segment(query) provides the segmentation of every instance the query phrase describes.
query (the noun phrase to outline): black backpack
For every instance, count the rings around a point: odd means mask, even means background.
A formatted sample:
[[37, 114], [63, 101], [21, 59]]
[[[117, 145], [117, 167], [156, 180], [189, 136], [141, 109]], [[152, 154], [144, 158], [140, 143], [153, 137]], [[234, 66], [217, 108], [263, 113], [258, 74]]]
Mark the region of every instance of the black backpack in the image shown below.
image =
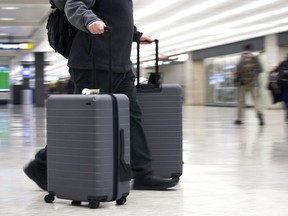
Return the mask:
[[[74, 37], [77, 31], [78, 31], [77, 28], [72, 25], [68, 20], [65, 14], [64, 9], [60, 9], [54, 4], [52, 0], [50, 0], [51, 8], [53, 9], [48, 18], [46, 28], [47, 29], [48, 41], [50, 45], [55, 51], [59, 53], [66, 58], [68, 58]], [[65, 4], [66, 0], [64, 3]]]
[[285, 61], [281, 63], [277, 70], [278, 72], [278, 76], [277, 83], [280, 88], [288, 88], [288, 61]]

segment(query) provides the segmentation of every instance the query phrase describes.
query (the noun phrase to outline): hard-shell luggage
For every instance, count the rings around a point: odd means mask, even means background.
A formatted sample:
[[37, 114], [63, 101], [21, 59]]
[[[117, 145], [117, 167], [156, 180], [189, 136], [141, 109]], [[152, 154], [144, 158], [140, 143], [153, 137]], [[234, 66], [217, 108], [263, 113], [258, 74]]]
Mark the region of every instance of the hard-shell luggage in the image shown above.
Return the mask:
[[73, 205], [81, 205], [81, 202], [88, 202], [90, 208], [97, 208], [101, 202], [107, 202], [116, 200], [117, 204], [124, 204], [129, 193], [130, 187], [129, 183], [130, 179], [130, 135], [129, 112], [129, 100], [127, 96], [123, 94], [106, 94], [84, 95], [53, 95], [48, 98], [47, 103], [47, 164], [48, 186], [48, 195], [45, 196], [45, 201], [49, 203], [53, 202], [55, 197], [71, 200]]
[[147, 137], [149, 147], [153, 161], [153, 167], [156, 174], [162, 177], [168, 177], [178, 178], [182, 175], [183, 165], [182, 150], [183, 152], [182, 143], [182, 90], [179, 84], [159, 84], [159, 77], [158, 54], [158, 40], [155, 40], [156, 54], [156, 60], [155, 69], [156, 71], [153, 77], [154, 81], [150, 79], [150, 84], [142, 84], [139, 82], [140, 72], [140, 44], [137, 45], [137, 94], [140, 106], [143, 114], [142, 119], [142, 124]]

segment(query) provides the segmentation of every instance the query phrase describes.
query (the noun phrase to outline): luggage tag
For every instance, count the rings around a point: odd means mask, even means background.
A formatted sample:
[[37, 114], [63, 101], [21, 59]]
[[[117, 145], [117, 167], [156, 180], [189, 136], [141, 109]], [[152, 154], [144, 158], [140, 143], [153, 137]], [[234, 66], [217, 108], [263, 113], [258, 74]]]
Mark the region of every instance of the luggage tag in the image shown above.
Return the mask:
[[82, 90], [82, 94], [86, 95], [99, 94], [100, 94], [100, 89], [91, 89], [85, 88]]

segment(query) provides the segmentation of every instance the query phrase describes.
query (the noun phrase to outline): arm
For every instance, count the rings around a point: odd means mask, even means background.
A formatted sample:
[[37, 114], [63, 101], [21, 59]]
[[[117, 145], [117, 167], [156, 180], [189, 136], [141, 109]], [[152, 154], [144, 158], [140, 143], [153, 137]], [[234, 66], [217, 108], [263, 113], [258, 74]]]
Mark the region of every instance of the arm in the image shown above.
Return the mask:
[[138, 31], [137, 32], [137, 28], [138, 27], [134, 26], [134, 32], [133, 41], [136, 42], [140, 41], [142, 45], [143, 44], [148, 44], [153, 42], [154, 40], [151, 36]]
[[83, 31], [88, 32], [95, 34], [103, 33], [104, 31], [104, 27], [105, 25], [101, 19], [95, 14], [93, 12], [90, 8], [94, 6], [95, 0], [67, 0], [64, 9], [69, 22], [77, 28]]

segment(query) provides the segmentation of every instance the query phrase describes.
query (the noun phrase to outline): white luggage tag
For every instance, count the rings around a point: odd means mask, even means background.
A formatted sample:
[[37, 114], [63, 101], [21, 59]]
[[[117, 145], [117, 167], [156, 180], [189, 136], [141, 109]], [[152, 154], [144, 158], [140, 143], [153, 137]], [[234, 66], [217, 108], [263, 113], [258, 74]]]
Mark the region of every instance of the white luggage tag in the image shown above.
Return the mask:
[[82, 94], [86, 95], [99, 94], [100, 93], [100, 89], [91, 89], [85, 88], [82, 90]]

